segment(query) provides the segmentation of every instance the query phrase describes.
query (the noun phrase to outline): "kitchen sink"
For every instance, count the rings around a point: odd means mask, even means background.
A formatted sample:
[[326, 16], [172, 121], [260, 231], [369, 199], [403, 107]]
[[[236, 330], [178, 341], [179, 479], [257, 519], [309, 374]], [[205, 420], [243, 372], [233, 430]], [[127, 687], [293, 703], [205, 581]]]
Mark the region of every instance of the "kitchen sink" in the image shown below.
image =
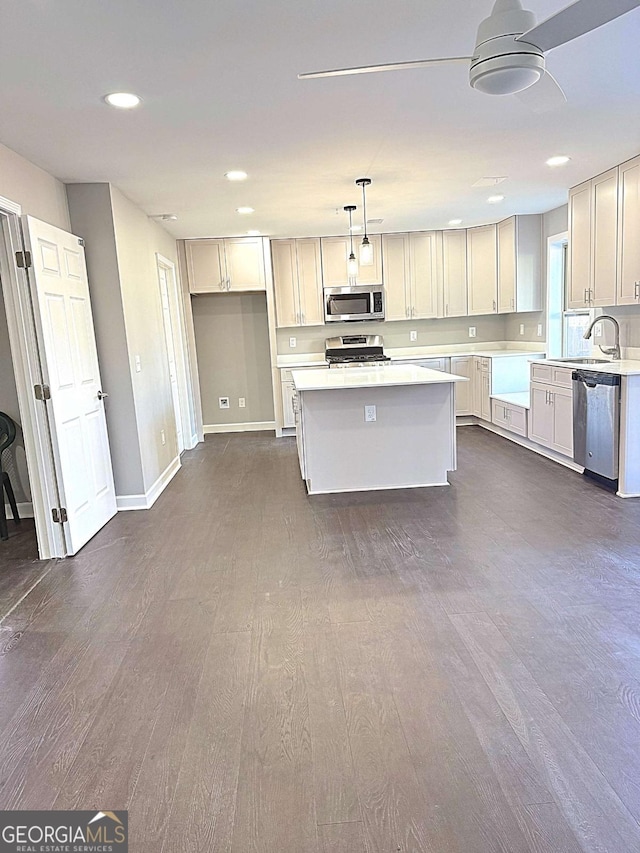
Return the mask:
[[570, 364], [595, 365], [600, 364], [612, 363], [610, 359], [592, 358], [559, 358], [557, 359], [552, 359], [555, 361]]

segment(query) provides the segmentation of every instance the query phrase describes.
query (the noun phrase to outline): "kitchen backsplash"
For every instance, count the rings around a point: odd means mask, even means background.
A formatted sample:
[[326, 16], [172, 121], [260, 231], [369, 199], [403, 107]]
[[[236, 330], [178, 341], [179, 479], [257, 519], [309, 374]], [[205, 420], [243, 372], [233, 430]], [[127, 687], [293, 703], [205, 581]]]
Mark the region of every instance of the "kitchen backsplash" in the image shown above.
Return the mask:
[[[505, 316], [476, 316], [471, 317], [368, 323], [364, 322], [344, 323], [334, 323], [320, 326], [277, 329], [277, 347], [279, 355], [294, 355], [299, 352], [304, 353], [323, 352], [325, 347], [325, 339], [331, 336], [355, 334], [382, 334], [386, 348], [435, 346], [472, 342], [476, 343], [503, 340], [505, 331]], [[475, 327], [477, 335], [473, 338], [469, 338], [469, 327]], [[410, 339], [410, 331], [417, 331], [417, 339], [414, 343]], [[296, 348], [290, 348], [290, 337], [296, 337]]]

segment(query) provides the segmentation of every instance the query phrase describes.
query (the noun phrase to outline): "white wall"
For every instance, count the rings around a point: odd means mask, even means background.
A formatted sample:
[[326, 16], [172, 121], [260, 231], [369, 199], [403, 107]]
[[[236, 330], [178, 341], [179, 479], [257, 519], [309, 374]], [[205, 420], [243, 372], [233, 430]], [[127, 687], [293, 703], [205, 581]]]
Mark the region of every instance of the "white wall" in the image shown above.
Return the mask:
[[28, 214], [66, 230], [70, 228], [69, 215], [65, 187], [63, 183], [8, 148], [0, 144], [0, 195], [21, 205], [23, 214]]

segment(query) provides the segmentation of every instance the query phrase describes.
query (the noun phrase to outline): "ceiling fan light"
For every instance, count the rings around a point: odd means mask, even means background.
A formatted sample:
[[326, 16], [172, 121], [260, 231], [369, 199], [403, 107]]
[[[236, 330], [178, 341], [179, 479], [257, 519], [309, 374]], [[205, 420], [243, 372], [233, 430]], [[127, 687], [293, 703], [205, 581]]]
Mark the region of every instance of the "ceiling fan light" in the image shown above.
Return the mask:
[[359, 253], [360, 266], [372, 266], [374, 261], [374, 255], [373, 246], [370, 242], [368, 237], [365, 236], [360, 246]]
[[489, 70], [477, 76], [471, 84], [479, 91], [492, 95], [501, 95], [514, 94], [530, 87], [539, 81], [543, 73], [539, 68], [513, 67]]

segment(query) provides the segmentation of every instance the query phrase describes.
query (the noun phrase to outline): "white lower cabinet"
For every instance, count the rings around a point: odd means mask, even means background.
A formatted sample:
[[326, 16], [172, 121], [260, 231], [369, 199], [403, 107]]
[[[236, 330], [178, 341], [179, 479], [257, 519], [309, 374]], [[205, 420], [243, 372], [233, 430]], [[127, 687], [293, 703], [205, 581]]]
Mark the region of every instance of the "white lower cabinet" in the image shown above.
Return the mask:
[[492, 423], [508, 431], [522, 436], [527, 438], [528, 432], [528, 411], [526, 407], [501, 400], [492, 400]]
[[472, 374], [474, 367], [474, 360], [473, 356], [455, 356], [451, 358], [451, 365], [450, 372], [455, 375], [467, 377], [471, 381], [455, 383], [455, 407], [457, 416], [468, 416], [473, 414], [473, 395]]
[[555, 377], [559, 384], [547, 382], [531, 381], [531, 408], [528, 437], [533, 441], [568, 457], [573, 457], [573, 391], [567, 385], [570, 381], [571, 370], [555, 368]]

